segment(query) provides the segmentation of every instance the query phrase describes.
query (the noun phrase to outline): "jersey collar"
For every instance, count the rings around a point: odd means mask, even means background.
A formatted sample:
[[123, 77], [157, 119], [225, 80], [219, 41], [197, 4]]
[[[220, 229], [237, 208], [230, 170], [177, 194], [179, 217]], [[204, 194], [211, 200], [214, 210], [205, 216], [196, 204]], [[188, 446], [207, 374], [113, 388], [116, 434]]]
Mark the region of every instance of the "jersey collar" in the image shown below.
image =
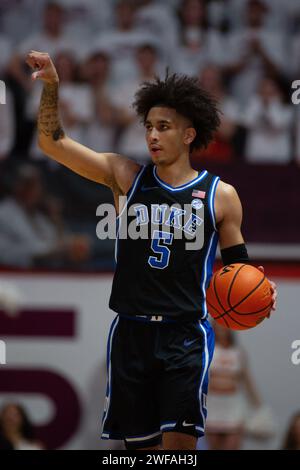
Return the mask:
[[205, 170], [198, 174], [198, 176], [189, 182], [186, 183], [177, 187], [174, 187], [168, 184], [161, 179], [157, 174], [156, 170], [156, 166], [154, 164], [153, 169], [153, 175], [158, 184], [164, 188], [170, 191], [181, 191], [193, 186], [197, 183], [204, 179], [208, 172]]

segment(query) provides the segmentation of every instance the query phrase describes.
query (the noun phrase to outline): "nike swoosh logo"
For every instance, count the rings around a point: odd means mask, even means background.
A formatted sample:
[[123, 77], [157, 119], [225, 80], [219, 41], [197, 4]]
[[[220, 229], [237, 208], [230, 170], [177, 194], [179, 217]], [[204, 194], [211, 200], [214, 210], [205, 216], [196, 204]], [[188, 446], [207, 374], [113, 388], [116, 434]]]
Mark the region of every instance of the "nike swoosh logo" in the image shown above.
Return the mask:
[[186, 423], [186, 422], [185, 420], [182, 424], [184, 427], [189, 426], [194, 426], [194, 423]]
[[143, 185], [141, 188], [141, 191], [147, 191], [157, 189], [159, 188], [157, 186], [153, 187], [147, 187]]
[[194, 342], [198, 340], [196, 339], [192, 340], [185, 340], [184, 342], [184, 346], [187, 347], [194, 343]]

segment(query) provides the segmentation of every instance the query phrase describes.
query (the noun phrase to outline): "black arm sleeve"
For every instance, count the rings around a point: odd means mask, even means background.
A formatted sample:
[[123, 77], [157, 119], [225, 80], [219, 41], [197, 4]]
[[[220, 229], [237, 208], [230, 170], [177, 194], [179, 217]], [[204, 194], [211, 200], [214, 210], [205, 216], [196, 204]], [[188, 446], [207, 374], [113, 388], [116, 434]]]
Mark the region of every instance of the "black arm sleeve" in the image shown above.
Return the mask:
[[230, 264], [237, 263], [246, 263], [244, 264], [250, 263], [249, 257], [247, 251], [245, 244], [239, 244], [234, 246], [226, 248], [221, 250], [222, 261], [225, 266]]

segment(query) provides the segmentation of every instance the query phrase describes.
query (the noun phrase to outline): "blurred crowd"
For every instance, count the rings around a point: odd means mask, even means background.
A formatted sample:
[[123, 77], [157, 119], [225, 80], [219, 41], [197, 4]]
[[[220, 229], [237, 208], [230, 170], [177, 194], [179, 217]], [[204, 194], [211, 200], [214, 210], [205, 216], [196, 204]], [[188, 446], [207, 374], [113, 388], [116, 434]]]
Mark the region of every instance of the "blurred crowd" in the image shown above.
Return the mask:
[[[0, 228], [0, 264], [24, 267], [39, 265], [99, 265], [90, 260], [101, 259], [113, 247], [109, 243], [100, 249], [94, 241], [79, 233], [84, 226], [86, 234], [95, 222], [95, 207], [101, 202], [113, 202], [107, 189], [80, 179], [44, 156], [36, 144], [36, 121], [42, 84], [32, 82], [29, 69], [24, 62], [29, 50], [47, 51], [54, 60], [60, 79], [60, 110], [66, 134], [97, 151], [115, 151], [145, 163], [149, 159], [142, 126], [136, 117], [131, 106], [135, 92], [141, 82], [158, 75], [163, 77], [168, 66], [171, 71], [197, 76], [201, 84], [218, 99], [223, 121], [213, 143], [206, 150], [196, 152], [192, 157], [196, 167], [212, 161], [222, 165], [242, 161], [250, 165], [274, 165], [280, 168], [300, 163], [300, 110], [291, 101], [291, 84], [300, 74], [300, 1], [294, 0], [167, 0], [163, 2], [152, 0], [9, 0], [0, 2], [0, 78], [6, 83], [6, 105], [0, 105], [0, 166], [1, 170], [0, 211], [1, 224], [12, 210], [22, 225], [20, 206], [27, 204], [23, 189], [19, 189], [20, 175], [15, 179], [15, 171], [26, 162], [38, 168], [34, 181], [45, 179], [43, 186], [28, 198], [36, 200], [34, 229], [44, 244], [33, 252], [26, 248], [26, 254], [15, 251], [13, 258], [7, 259], [10, 249], [1, 250], [6, 237]], [[61, 235], [63, 219], [70, 221], [69, 233], [58, 247], [52, 239]], [[20, 170], [21, 174], [36, 171], [27, 167]], [[48, 234], [45, 241], [41, 232]]]

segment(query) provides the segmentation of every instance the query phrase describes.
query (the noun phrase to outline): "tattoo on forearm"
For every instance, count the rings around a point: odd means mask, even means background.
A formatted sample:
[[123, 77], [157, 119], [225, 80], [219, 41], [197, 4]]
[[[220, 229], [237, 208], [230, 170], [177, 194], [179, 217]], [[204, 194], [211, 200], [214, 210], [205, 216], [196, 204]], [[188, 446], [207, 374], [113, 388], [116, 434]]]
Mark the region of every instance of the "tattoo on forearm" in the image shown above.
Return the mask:
[[52, 136], [53, 140], [57, 141], [65, 135], [60, 121], [58, 107], [58, 84], [54, 83], [54, 84], [45, 83], [44, 86], [41, 98], [38, 117], [38, 131], [48, 137]]

